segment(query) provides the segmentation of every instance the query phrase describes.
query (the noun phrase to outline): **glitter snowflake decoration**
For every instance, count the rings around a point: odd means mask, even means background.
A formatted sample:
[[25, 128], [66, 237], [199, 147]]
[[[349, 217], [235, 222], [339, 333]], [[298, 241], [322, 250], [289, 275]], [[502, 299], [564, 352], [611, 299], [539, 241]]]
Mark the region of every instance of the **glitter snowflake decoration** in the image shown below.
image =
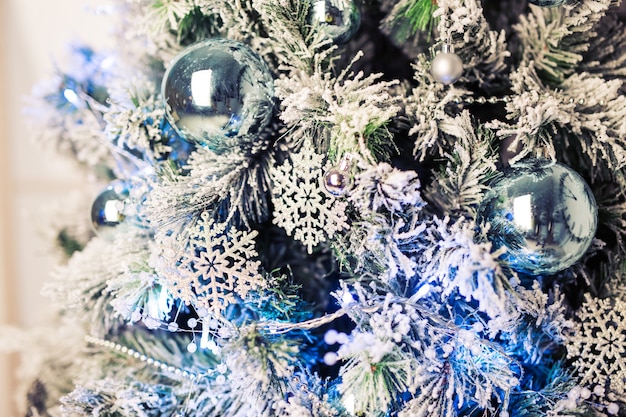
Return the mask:
[[247, 232], [215, 222], [208, 212], [204, 212], [194, 230], [185, 251], [181, 252], [180, 247], [170, 245], [159, 257], [165, 260], [159, 264], [168, 264], [168, 269], [159, 268], [161, 272], [165, 272], [172, 291], [184, 302], [207, 310], [219, 315], [227, 305], [237, 301], [236, 296], [244, 298], [249, 291], [264, 288], [265, 282], [259, 271], [260, 265], [254, 242], [257, 231]]
[[568, 357], [576, 359], [574, 365], [582, 379], [581, 383], [586, 385], [597, 384], [610, 387], [611, 391], [618, 395], [626, 395], [626, 302], [621, 300], [605, 299], [592, 299], [588, 297], [578, 314], [581, 325], [578, 333], [571, 336], [568, 348]]
[[274, 206], [274, 223], [285, 230], [287, 234], [300, 241], [307, 247], [308, 252], [312, 253], [314, 247], [335, 233], [348, 228], [346, 211], [347, 203], [326, 194], [321, 183], [325, 169], [322, 162], [323, 156], [317, 153], [309, 142], [306, 140], [299, 152], [292, 155], [291, 161], [287, 160], [282, 165], [273, 167], [271, 173], [274, 185], [273, 189], [272, 202]]

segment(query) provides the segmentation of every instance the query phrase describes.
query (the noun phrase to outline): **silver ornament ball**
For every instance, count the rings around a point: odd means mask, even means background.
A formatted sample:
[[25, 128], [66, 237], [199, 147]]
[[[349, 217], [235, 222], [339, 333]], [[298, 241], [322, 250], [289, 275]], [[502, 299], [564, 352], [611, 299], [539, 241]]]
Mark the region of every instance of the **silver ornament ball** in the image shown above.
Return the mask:
[[536, 275], [556, 273], [569, 267], [579, 260], [585, 253], [594, 239], [597, 227], [597, 206], [592, 191], [581, 176], [570, 168], [562, 164], [544, 159], [530, 159], [511, 166], [503, 175], [491, 184], [491, 190], [486, 193], [478, 209], [477, 217], [480, 224], [491, 224], [487, 234], [495, 248], [505, 247], [506, 251], [502, 256], [503, 261], [517, 271]]
[[352, 184], [352, 178], [350, 174], [353, 156], [349, 153], [346, 153], [339, 162], [339, 165], [331, 168], [326, 172], [323, 178], [323, 183], [324, 187], [329, 194], [336, 197], [344, 196], [350, 188]]
[[453, 52], [449, 45], [444, 45], [444, 49], [436, 55], [431, 64], [431, 73], [437, 82], [447, 85], [454, 83], [459, 79], [463, 72], [463, 63], [459, 56]]
[[332, 168], [325, 173], [323, 183], [326, 190], [332, 195], [336, 197], [343, 196], [348, 190], [350, 188], [351, 182], [350, 176], [348, 172], [341, 170], [337, 168]]
[[110, 238], [114, 232], [115, 228], [126, 219], [125, 210], [129, 197], [129, 191], [126, 182], [122, 180], [116, 180], [107, 186], [96, 198], [92, 204], [91, 211], [91, 215], [92, 225], [97, 234], [102, 237]]
[[253, 148], [258, 135], [269, 122], [273, 112], [274, 88], [272, 74], [266, 63], [248, 46], [235, 40], [211, 38], [188, 47], [175, 57], [164, 75], [162, 85], [162, 95], [165, 107], [167, 120], [181, 137], [191, 142], [198, 143], [217, 153], [231, 150], [234, 142], [239, 147]]
[[343, 44], [349, 41], [359, 29], [361, 21], [361, 15], [359, 7], [356, 1], [352, 0], [311, 0], [311, 7], [308, 18], [310, 23], [314, 25], [319, 25], [320, 30], [337, 44]]

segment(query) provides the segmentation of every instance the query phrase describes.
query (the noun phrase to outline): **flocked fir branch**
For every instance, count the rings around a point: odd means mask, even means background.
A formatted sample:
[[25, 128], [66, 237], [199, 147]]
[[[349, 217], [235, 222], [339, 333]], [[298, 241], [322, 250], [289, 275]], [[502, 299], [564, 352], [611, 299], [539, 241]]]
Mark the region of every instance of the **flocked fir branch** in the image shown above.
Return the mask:
[[[453, 119], [442, 120], [440, 127], [442, 133], [449, 137], [453, 147], [450, 153], [446, 155], [447, 163], [443, 169], [435, 174], [435, 179], [425, 191], [429, 198], [442, 213], [450, 213], [462, 210], [469, 210], [468, 215], [474, 216], [482, 198], [482, 194], [488, 189], [489, 180], [496, 176], [496, 164], [498, 156], [494, 151], [494, 133], [479, 127], [477, 130], [472, 124], [469, 113], [465, 111], [460, 115]], [[440, 201], [445, 198], [450, 198], [450, 201]]]
[[111, 147], [107, 145], [103, 130], [103, 114], [106, 110], [108, 93], [105, 85], [111, 77], [110, 72], [115, 61], [115, 57], [98, 54], [89, 47], [74, 45], [71, 48], [71, 68], [59, 67], [53, 78], [40, 82], [33, 90], [33, 97], [29, 106], [29, 114], [33, 115], [31, 121], [35, 138], [46, 146], [53, 147], [90, 167], [112, 165]]
[[[507, 50], [504, 31], [498, 32], [490, 29], [489, 25], [483, 15], [481, 3], [473, 1], [448, 1], [438, 2], [439, 8], [432, 14], [439, 19], [437, 28], [440, 35], [440, 40], [444, 42], [450, 42], [463, 60], [464, 72], [463, 76], [467, 78], [467, 82], [476, 83], [479, 88], [483, 88], [490, 84], [496, 84], [491, 88], [498, 87], [497, 81], [503, 71], [507, 70], [506, 61], [510, 54]], [[457, 50], [456, 46], [457, 41], [460, 45]]]

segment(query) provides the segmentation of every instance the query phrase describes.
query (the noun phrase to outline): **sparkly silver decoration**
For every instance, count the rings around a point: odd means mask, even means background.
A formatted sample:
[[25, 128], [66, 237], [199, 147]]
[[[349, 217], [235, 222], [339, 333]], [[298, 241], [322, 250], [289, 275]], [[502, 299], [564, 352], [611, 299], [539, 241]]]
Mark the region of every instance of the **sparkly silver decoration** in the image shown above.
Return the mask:
[[114, 229], [125, 220], [126, 216], [125, 212], [130, 196], [127, 183], [123, 180], [116, 180], [109, 184], [95, 199], [91, 207], [91, 217], [92, 225], [97, 234], [102, 237], [109, 238], [114, 234]]
[[206, 376], [205, 374], [198, 374], [181, 369], [155, 359], [115, 342], [109, 341], [88, 335], [84, 337], [84, 338], [87, 343], [98, 346], [117, 351], [127, 356], [128, 357], [136, 359], [149, 365], [159, 371], [167, 372], [187, 379], [194, 380]]
[[565, 165], [545, 159], [530, 159], [514, 165], [491, 185], [491, 190], [487, 192], [478, 210], [479, 223], [490, 224], [489, 237], [495, 248], [505, 247], [504, 261], [517, 271], [532, 274], [552, 274], [567, 268], [575, 263], [584, 255], [594, 238], [597, 227], [597, 207], [592, 191], [580, 175]]
[[352, 182], [350, 171], [352, 158], [352, 155], [346, 154], [339, 163], [339, 166], [329, 169], [324, 175], [323, 184], [328, 193], [336, 197], [343, 196], [350, 189]]
[[431, 64], [431, 73], [435, 79], [437, 81], [443, 84], [448, 85], [457, 81], [463, 73], [463, 63], [459, 56], [455, 54], [452, 45], [448, 44], [444, 44], [441, 51], [437, 53]]
[[162, 87], [162, 95], [166, 110], [167, 119], [181, 137], [208, 147], [213, 151], [219, 153], [229, 149], [227, 138], [236, 137], [246, 143], [258, 140], [257, 135], [268, 123], [272, 115], [274, 91], [272, 75], [266, 63], [246, 45], [232, 40], [211, 38], [186, 48], [172, 61], [163, 78]]

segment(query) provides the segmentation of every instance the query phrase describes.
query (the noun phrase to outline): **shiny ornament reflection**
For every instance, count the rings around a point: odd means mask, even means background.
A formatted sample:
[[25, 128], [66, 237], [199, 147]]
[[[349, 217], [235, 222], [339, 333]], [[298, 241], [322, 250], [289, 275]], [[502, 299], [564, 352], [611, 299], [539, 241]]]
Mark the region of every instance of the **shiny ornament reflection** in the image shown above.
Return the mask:
[[431, 73], [437, 82], [447, 85], [454, 83], [459, 79], [463, 72], [463, 63], [459, 56], [455, 54], [451, 45], [445, 44], [440, 52], [437, 53], [431, 64]]
[[352, 185], [352, 178], [350, 172], [352, 157], [349, 153], [342, 158], [342, 159], [339, 165], [328, 170], [324, 175], [323, 184], [327, 192], [333, 196], [338, 197], [345, 195]]
[[321, 30], [336, 44], [343, 44], [349, 41], [354, 35], [360, 27], [361, 17], [359, 7], [355, 1], [347, 0], [314, 0], [311, 4], [310, 19], [311, 23], [319, 25]]
[[235, 137], [252, 140], [268, 123], [273, 113], [273, 81], [271, 73], [265, 62], [245, 44], [227, 39], [209, 39], [184, 49], [173, 61], [163, 77], [162, 92], [168, 120], [180, 135], [187, 140], [199, 143], [216, 152], [224, 151], [224, 138]]
[[552, 274], [567, 268], [580, 259], [588, 249], [595, 235], [597, 227], [597, 206], [591, 190], [579, 174], [563, 164], [543, 159], [533, 159], [516, 164], [506, 171], [502, 177], [495, 181], [479, 207], [478, 216], [479, 223], [490, 223], [489, 237], [496, 248], [505, 247], [507, 251], [503, 258], [514, 270], [532, 274]]
[[107, 186], [96, 198], [92, 204], [91, 213], [92, 226], [98, 235], [108, 238], [114, 233], [114, 229], [126, 219], [125, 210], [129, 197], [129, 192], [127, 184], [122, 180], [116, 180]]

